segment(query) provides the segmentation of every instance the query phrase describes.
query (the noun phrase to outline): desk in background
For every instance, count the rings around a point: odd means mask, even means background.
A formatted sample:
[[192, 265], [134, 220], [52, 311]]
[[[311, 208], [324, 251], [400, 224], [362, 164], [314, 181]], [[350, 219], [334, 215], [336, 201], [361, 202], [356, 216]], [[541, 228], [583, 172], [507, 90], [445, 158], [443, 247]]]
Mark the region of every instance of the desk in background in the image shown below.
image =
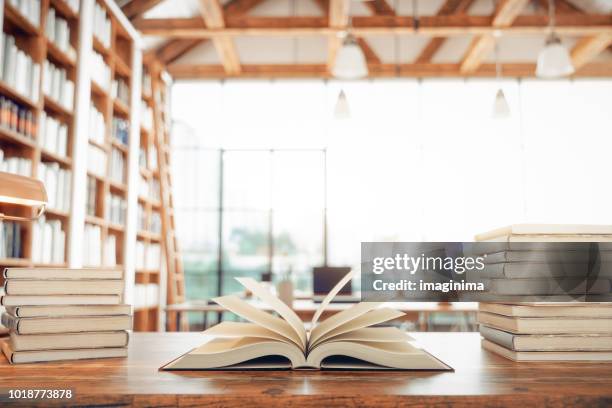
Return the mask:
[[141, 406], [225, 406], [229, 407], [268, 406], [332, 407], [337, 406], [419, 406], [425, 404], [471, 406], [495, 406], [506, 405], [529, 406], [609, 406], [612, 399], [612, 363], [514, 363], [480, 348], [479, 333], [411, 333], [427, 350], [454, 368], [455, 372], [405, 371], [368, 371], [358, 372], [336, 371], [237, 371], [159, 372], [159, 367], [205, 341], [202, 333], [134, 333], [130, 342], [128, 358], [19, 365], [10, 366], [3, 357], [0, 361], [0, 406], [9, 406], [12, 401], [7, 399], [7, 389], [72, 389], [75, 399], [60, 401], [46, 400], [30, 401], [18, 400], [19, 405], [59, 406], [63, 405], [104, 406], [134, 405]]
[[[420, 331], [429, 331], [432, 314], [456, 314], [459, 321], [468, 324], [471, 316], [475, 315], [478, 309], [477, 303], [473, 302], [452, 303], [420, 302], [389, 302], [389, 306], [406, 314], [402, 319], [409, 321], [417, 322]], [[208, 324], [208, 313], [217, 313], [218, 321], [226, 310], [217, 304], [211, 304], [206, 301], [190, 301], [184, 303], [166, 306], [166, 314], [172, 313], [176, 314], [177, 330], [181, 327], [180, 322], [188, 312], [202, 313], [205, 329]], [[301, 319], [306, 322], [310, 321], [320, 304], [308, 299], [298, 299], [293, 302], [292, 308]], [[351, 307], [355, 303], [331, 303], [326, 308], [323, 318]], [[250, 304], [269, 312], [273, 311], [264, 303], [257, 300], [250, 300]]]

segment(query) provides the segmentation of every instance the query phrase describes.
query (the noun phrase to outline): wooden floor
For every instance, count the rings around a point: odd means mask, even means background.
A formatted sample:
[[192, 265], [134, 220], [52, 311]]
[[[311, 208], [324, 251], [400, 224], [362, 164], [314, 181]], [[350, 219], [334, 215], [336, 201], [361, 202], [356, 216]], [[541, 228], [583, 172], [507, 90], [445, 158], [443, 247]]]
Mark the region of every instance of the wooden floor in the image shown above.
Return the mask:
[[456, 372], [328, 372], [306, 371], [236, 372], [159, 372], [159, 367], [203, 342], [202, 335], [198, 333], [136, 333], [132, 336], [128, 358], [9, 366], [5, 360], [0, 361], [0, 407], [16, 402], [8, 399], [8, 389], [72, 389], [74, 396], [73, 400], [55, 401], [18, 401], [23, 405], [31, 406], [37, 403], [42, 406], [65, 405], [212, 406], [233, 406], [237, 407], [265, 405], [328, 407], [333, 406], [370, 406], [385, 407], [428, 404], [471, 406], [482, 404], [528, 406], [610, 406], [612, 402], [612, 363], [513, 363], [481, 349], [478, 333], [415, 333], [414, 337], [429, 351], [454, 368]]

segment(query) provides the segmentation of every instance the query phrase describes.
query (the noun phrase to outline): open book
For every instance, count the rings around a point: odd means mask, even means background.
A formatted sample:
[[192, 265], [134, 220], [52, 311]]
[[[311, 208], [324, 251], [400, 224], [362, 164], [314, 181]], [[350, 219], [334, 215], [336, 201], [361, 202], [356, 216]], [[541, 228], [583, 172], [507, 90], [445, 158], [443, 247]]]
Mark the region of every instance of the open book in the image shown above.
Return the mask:
[[369, 327], [403, 316], [402, 312], [382, 307], [382, 303], [366, 302], [355, 304], [319, 323], [319, 319], [328, 304], [352, 277], [350, 272], [328, 294], [314, 314], [309, 331], [291, 308], [281, 301], [260, 284], [251, 278], [236, 278], [240, 283], [255, 296], [268, 305], [278, 316], [262, 311], [236, 296], [225, 296], [214, 299], [216, 303], [251, 323], [223, 322], [203, 332], [210, 337], [209, 341], [164, 366], [162, 370], [256, 369], [281, 369], [285, 368], [324, 369], [391, 369], [414, 370], [453, 370], [451, 368], [423, 350], [410, 343], [411, 338], [405, 332], [393, 327]]

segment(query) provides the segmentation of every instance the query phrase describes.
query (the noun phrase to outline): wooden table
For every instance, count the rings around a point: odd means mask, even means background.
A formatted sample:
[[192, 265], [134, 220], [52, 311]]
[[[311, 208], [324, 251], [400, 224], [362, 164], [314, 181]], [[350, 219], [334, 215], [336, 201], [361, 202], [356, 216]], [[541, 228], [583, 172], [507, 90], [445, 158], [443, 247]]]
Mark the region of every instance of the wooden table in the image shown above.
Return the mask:
[[612, 363], [515, 363], [481, 349], [478, 333], [417, 333], [413, 335], [426, 349], [454, 368], [456, 372], [383, 372], [256, 371], [246, 372], [159, 372], [159, 367], [203, 342], [203, 335], [199, 333], [135, 333], [130, 342], [129, 358], [10, 366], [3, 358], [0, 364], [0, 406], [8, 406], [13, 402], [7, 399], [7, 389], [72, 389], [74, 396], [73, 400], [55, 401], [19, 401], [23, 405], [74, 405], [203, 406], [308, 406], [317, 408], [335, 406], [365, 406], [394, 407], [400, 405], [416, 406], [426, 404], [470, 406], [487, 404], [493, 406], [507, 405], [528, 406], [609, 406], [612, 402]]
[[[478, 304], [474, 302], [440, 303], [435, 302], [389, 302], [389, 307], [406, 313], [403, 319], [417, 322], [419, 330], [426, 331], [430, 328], [430, 319], [432, 315], [440, 313], [455, 314], [468, 320], [467, 316], [475, 314], [478, 309]], [[167, 314], [174, 313], [176, 317], [177, 331], [181, 327], [180, 323], [188, 312], [202, 312], [205, 329], [207, 327], [208, 313], [217, 313], [219, 322], [222, 312], [227, 312], [224, 308], [216, 304], [205, 301], [190, 301], [179, 304], [170, 305], [165, 308]], [[310, 321], [320, 304], [310, 299], [298, 299], [293, 302], [292, 308], [301, 319], [306, 322]], [[337, 302], [327, 305], [323, 318], [353, 306], [356, 303], [341, 303]], [[251, 304], [265, 311], [271, 312], [271, 308], [259, 300], [248, 300]]]

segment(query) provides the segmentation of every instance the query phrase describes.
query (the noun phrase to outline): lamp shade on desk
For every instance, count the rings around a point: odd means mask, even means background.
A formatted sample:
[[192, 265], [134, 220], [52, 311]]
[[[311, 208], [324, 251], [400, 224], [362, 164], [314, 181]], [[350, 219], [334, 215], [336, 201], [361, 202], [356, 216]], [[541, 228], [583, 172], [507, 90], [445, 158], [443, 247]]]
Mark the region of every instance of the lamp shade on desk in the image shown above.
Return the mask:
[[[47, 201], [47, 194], [43, 183], [39, 180], [32, 178], [8, 173], [0, 172], [0, 204], [9, 204], [37, 208], [37, 214], [33, 219], [40, 217], [44, 212]], [[0, 212], [0, 219], [24, 221], [30, 220], [33, 218], [27, 218], [7, 215]]]

